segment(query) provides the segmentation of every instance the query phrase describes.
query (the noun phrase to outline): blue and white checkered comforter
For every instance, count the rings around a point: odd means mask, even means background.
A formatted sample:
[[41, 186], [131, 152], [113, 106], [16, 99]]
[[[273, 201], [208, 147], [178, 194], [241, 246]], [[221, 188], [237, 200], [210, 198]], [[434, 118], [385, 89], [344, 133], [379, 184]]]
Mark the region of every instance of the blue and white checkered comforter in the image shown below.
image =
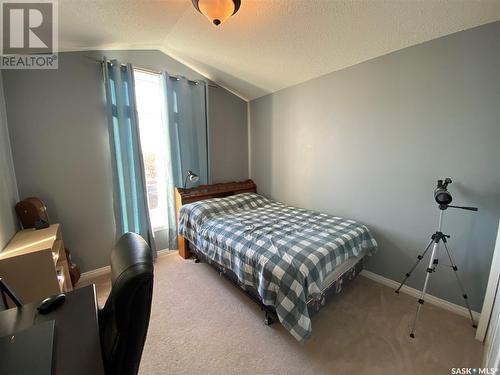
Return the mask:
[[180, 211], [179, 233], [189, 240], [195, 247], [213, 261], [233, 271], [237, 276], [242, 284], [250, 286], [257, 290], [264, 304], [274, 307], [281, 323], [298, 341], [304, 341], [310, 337], [312, 329], [307, 306], [307, 299], [319, 297], [324, 278], [340, 264], [350, 257], [357, 256], [370, 255], [376, 251], [377, 244], [367, 227], [356, 222], [325, 214], [288, 206], [253, 193], [245, 193], [228, 197], [200, 201], [183, 206]]

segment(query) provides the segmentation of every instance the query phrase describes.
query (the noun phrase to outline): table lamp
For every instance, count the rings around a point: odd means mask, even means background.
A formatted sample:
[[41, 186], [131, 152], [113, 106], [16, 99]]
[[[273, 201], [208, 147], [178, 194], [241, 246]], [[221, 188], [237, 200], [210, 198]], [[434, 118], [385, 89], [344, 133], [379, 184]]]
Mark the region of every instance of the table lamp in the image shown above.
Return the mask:
[[190, 183], [194, 183], [198, 181], [199, 180], [199, 176], [194, 173], [190, 170], [188, 170], [187, 175], [184, 181], [184, 186], [183, 184], [184, 189], [186, 189], [187, 183], [188, 179]]

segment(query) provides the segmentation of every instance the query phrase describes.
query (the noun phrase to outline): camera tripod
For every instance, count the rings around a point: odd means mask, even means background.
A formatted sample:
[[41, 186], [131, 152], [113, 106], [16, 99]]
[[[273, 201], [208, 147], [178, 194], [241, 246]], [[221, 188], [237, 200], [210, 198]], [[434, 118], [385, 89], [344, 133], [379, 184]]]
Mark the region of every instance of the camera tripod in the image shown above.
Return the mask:
[[468, 310], [473, 327], [478, 328], [474, 320], [470, 306], [468, 301], [468, 297], [464, 290], [463, 285], [457, 273], [458, 268], [453, 261], [450, 250], [448, 249], [447, 240], [450, 236], [442, 233], [442, 225], [444, 213], [444, 210], [449, 207], [459, 208], [469, 210], [477, 211], [477, 208], [471, 207], [463, 207], [444, 205], [440, 205], [440, 212], [438, 230], [432, 234], [431, 239], [428, 244], [423, 253], [417, 257], [417, 260], [405, 277], [395, 292], [398, 293], [407, 280], [431, 247], [432, 244], [432, 250], [430, 259], [423, 287], [418, 302], [417, 308], [411, 329], [410, 337], [414, 338], [416, 326], [420, 309], [424, 302], [428, 284], [431, 273], [436, 272], [436, 268], [438, 264], [438, 252], [439, 244], [442, 242], [449, 260], [450, 262], [450, 266], [453, 270], [458, 284]]

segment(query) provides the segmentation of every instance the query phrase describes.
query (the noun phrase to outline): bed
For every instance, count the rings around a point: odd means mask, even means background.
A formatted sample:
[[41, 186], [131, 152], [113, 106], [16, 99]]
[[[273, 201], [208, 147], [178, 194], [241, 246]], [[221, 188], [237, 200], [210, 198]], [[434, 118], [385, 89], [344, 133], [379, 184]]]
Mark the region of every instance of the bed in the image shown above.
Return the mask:
[[[281, 323], [297, 340], [302, 342], [310, 338], [312, 331], [311, 316], [322, 308], [329, 298], [339, 292], [345, 283], [357, 276], [363, 267], [363, 258], [376, 252], [377, 244], [367, 227], [354, 221], [322, 213], [285, 205], [262, 196], [252, 191], [236, 191], [233, 185], [233, 190], [210, 195], [208, 199], [196, 199], [191, 203], [180, 205], [178, 212], [179, 234], [198, 258], [215, 266], [261, 304], [267, 313], [275, 315]], [[192, 192], [179, 189], [178, 194], [195, 197]], [[210, 188], [206, 186], [196, 191], [206, 195]]]

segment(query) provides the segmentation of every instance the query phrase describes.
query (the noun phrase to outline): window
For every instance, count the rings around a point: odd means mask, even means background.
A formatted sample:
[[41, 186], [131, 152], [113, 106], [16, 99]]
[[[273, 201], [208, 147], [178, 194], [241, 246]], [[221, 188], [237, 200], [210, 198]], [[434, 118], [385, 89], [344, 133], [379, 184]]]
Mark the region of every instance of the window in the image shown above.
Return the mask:
[[165, 147], [167, 136], [163, 122], [164, 114], [162, 110], [163, 106], [163, 97], [161, 83], [161, 75], [138, 69], [134, 69], [135, 85], [136, 103], [143, 156], [145, 167], [147, 194], [150, 218], [153, 230], [158, 230], [167, 227], [168, 223], [167, 204], [167, 196], [166, 191], [167, 187], [166, 174], [166, 152]]

